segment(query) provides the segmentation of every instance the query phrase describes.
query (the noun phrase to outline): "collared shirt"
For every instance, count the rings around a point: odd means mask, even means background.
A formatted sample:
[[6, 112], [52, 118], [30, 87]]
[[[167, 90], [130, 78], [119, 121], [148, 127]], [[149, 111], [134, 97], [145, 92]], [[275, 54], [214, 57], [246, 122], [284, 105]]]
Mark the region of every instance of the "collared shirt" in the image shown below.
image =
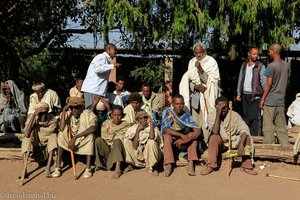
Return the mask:
[[116, 90], [112, 93], [107, 93], [106, 96], [109, 100], [110, 103], [114, 105], [119, 105], [123, 107], [123, 109], [126, 105], [123, 104], [126, 103], [129, 99], [129, 95], [131, 94], [130, 92], [123, 89], [121, 93], [119, 95]]
[[243, 89], [244, 93], [248, 93], [251, 94], [252, 92], [252, 83], [253, 69], [255, 65], [255, 63], [251, 64], [253, 65], [249, 65], [247, 64], [245, 77]]
[[81, 91], [86, 92], [102, 96], [106, 96], [108, 81], [110, 73], [114, 66], [111, 62], [110, 57], [106, 52], [101, 53], [103, 54], [98, 54], [92, 61], [89, 66], [86, 77], [83, 83]]
[[76, 86], [72, 87], [69, 91], [69, 93], [70, 97], [76, 97], [83, 98], [83, 93], [76, 88]]

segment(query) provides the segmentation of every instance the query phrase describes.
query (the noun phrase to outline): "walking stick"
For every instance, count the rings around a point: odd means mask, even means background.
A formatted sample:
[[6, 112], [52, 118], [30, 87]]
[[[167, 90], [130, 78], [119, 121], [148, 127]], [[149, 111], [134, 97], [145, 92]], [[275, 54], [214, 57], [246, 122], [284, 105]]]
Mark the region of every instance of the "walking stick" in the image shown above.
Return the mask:
[[26, 152], [25, 153], [25, 157], [23, 163], [24, 164], [22, 169], [20, 183], [21, 187], [24, 183], [25, 175], [26, 175], [27, 167], [28, 158], [30, 153], [31, 141], [31, 137], [30, 135], [28, 147]]
[[[78, 177], [77, 176], [76, 166], [75, 163], [74, 154], [73, 150], [70, 149], [70, 153], [71, 157], [72, 166], [74, 178], [74, 180], [77, 180]], [[70, 142], [71, 139], [71, 129], [69, 125], [68, 127], [68, 138]]]
[[229, 124], [228, 129], [229, 127], [228, 136], [228, 146], [229, 158], [227, 162], [227, 178], [229, 178], [231, 172], [232, 166], [232, 158], [230, 157], [231, 147], [231, 130], [232, 114], [232, 101], [229, 101], [229, 110], [230, 108], [229, 115]]

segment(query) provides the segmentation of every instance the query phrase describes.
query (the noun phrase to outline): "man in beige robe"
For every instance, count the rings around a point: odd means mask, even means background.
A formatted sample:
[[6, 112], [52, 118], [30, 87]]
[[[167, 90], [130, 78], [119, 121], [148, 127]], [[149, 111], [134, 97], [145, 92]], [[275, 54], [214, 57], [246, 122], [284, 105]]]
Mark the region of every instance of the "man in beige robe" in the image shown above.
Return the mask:
[[163, 145], [162, 141], [162, 137], [160, 132], [157, 127], [154, 127], [153, 121], [146, 111], [142, 110], [137, 111], [136, 117], [137, 123], [132, 126], [126, 131], [124, 141], [124, 145], [126, 153], [126, 163], [130, 164], [132, 169], [132, 166], [139, 167], [146, 167], [146, 171], [154, 175], [158, 175], [157, 166], [163, 155], [162, 150]]
[[129, 123], [134, 123], [136, 118], [136, 113], [141, 107], [142, 101], [142, 97], [139, 93], [135, 92], [130, 94], [129, 99], [130, 104], [125, 107], [124, 110], [125, 118], [124, 116], [123, 120], [128, 122]]
[[124, 138], [125, 133], [130, 126], [129, 122], [121, 121], [124, 115], [122, 107], [117, 105], [113, 107], [111, 114], [111, 119], [105, 121], [102, 126], [100, 135], [95, 140], [95, 166], [109, 170], [113, 168], [114, 163], [115, 165], [115, 169], [113, 174], [111, 178], [116, 179], [120, 177], [122, 173], [121, 166], [121, 162], [125, 162], [125, 150], [122, 142]]
[[35, 105], [39, 102], [43, 102], [48, 104], [49, 106], [49, 113], [50, 113], [54, 115], [60, 114], [59, 113], [61, 109], [61, 101], [59, 97], [55, 91], [46, 88], [44, 83], [37, 83], [32, 86], [32, 91], [33, 89], [34, 93], [30, 95], [30, 100], [28, 112], [28, 115], [31, 115], [35, 110]]
[[76, 79], [76, 81], [75, 86], [70, 89], [69, 92], [69, 96], [72, 97], [77, 97], [84, 98], [83, 92], [81, 92], [81, 88], [83, 83], [83, 79]]
[[[61, 158], [63, 150], [72, 151], [76, 154], [83, 155], [87, 155], [86, 164], [86, 168], [82, 178], [89, 178], [92, 176], [91, 167], [91, 158], [94, 154], [94, 134], [96, 130], [97, 124], [97, 119], [95, 114], [90, 110], [84, 110], [84, 99], [77, 97], [71, 97], [67, 99], [67, 105], [63, 109], [61, 116], [60, 127], [60, 131], [58, 135], [58, 153], [55, 171], [52, 174], [53, 177], [59, 177], [61, 174], [61, 168], [60, 166], [61, 162]], [[69, 140], [69, 133], [72, 136]]]
[[161, 110], [163, 101], [164, 100], [161, 94], [154, 93], [152, 90], [150, 85], [148, 84], [143, 84], [141, 90], [140, 94], [142, 97], [142, 104], [141, 109], [144, 109], [148, 114], [152, 116], [152, 114], [156, 113]]
[[216, 99], [215, 107], [216, 107], [215, 111], [211, 112], [208, 117], [207, 123], [211, 134], [209, 140], [209, 145], [208, 149], [209, 159], [205, 168], [201, 173], [202, 175], [206, 175], [214, 171], [217, 167], [217, 159], [219, 152], [228, 150], [229, 132], [231, 135], [231, 149], [237, 149], [237, 155], [242, 157], [241, 171], [245, 172], [251, 175], [257, 175], [257, 173], [253, 168], [250, 158], [250, 156], [245, 155], [245, 147], [251, 148], [251, 137], [249, 129], [245, 122], [237, 112], [231, 111], [231, 115], [229, 112], [228, 101], [225, 97], [221, 96]]
[[47, 103], [40, 102], [36, 104], [35, 112], [31, 116], [26, 125], [24, 138], [22, 142], [21, 148], [23, 156], [23, 164], [25, 164], [26, 152], [30, 153], [34, 150], [41, 150], [45, 159], [48, 155], [48, 161], [45, 172], [45, 176], [49, 178], [51, 175], [50, 171], [51, 163], [53, 157], [53, 153], [57, 148], [57, 137], [58, 127], [57, 120], [52, 114], [48, 114], [49, 106]]
[[220, 77], [218, 65], [215, 59], [207, 54], [206, 46], [202, 43], [198, 42], [194, 44], [193, 49], [195, 57], [189, 61], [188, 70], [183, 76], [180, 83], [179, 88], [179, 92], [184, 98], [186, 108], [186, 112], [189, 109], [197, 123], [202, 125], [202, 132], [203, 132], [206, 143], [208, 139], [207, 124], [207, 118], [208, 114], [214, 110], [214, 106], [216, 98], [220, 95]]

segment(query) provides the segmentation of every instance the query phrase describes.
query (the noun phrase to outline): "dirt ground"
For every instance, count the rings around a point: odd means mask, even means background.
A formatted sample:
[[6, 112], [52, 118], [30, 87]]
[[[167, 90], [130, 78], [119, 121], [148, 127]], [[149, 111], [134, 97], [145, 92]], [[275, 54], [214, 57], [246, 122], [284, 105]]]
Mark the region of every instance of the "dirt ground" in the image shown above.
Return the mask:
[[[61, 177], [48, 179], [44, 175], [44, 168], [36, 169], [38, 167], [37, 163], [29, 163], [28, 168], [31, 173], [23, 186], [20, 186], [17, 178], [21, 170], [21, 161], [17, 160], [0, 160], [0, 200], [5, 199], [62, 199], [66, 200], [71, 199], [106, 199], [113, 200], [152, 199], [174, 200], [181, 199], [187, 200], [194, 199], [204, 199], [208, 200], [213, 199], [236, 199], [251, 200], [255, 199], [274, 200], [281, 200], [298, 199], [300, 196], [300, 181], [294, 181], [275, 178], [265, 176], [267, 172], [272, 175], [276, 175], [295, 178], [300, 178], [300, 166], [276, 162], [256, 161], [256, 168], [259, 174], [256, 176], [251, 176], [241, 172], [238, 167], [233, 169], [230, 178], [226, 178], [226, 166], [224, 162], [220, 169], [207, 176], [201, 176], [200, 172], [203, 166], [197, 165], [196, 170], [197, 176], [193, 177], [187, 175], [185, 166], [177, 167], [174, 172], [170, 177], [164, 177], [162, 172], [157, 178], [149, 174], [142, 169], [133, 171], [123, 175], [117, 180], [112, 180], [110, 177], [112, 173], [100, 170], [95, 172], [93, 177], [89, 179], [84, 179], [81, 177], [77, 180], [73, 179], [72, 169], [68, 168], [64, 171]], [[83, 172], [85, 164], [77, 163], [77, 169], [78, 173]], [[259, 165], [266, 165], [266, 169], [260, 169]]]

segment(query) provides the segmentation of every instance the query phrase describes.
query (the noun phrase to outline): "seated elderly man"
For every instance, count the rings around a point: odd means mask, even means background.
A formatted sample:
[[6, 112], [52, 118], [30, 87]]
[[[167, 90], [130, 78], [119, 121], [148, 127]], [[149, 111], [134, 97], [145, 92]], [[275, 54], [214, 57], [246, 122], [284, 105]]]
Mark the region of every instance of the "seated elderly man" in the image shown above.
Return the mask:
[[157, 167], [158, 167], [158, 163], [162, 157], [162, 144], [163, 146], [161, 134], [158, 128], [154, 127], [153, 121], [146, 111], [140, 109], [136, 114], [136, 123], [133, 125], [126, 131], [124, 141], [123, 141], [126, 153], [126, 161], [129, 165], [125, 172], [130, 171], [134, 168], [131, 166], [140, 167], [146, 167], [147, 172], [153, 175], [157, 176], [158, 172]]
[[1, 130], [5, 133], [11, 131], [15, 132], [18, 131], [23, 131], [24, 127], [27, 110], [27, 109], [24, 98], [24, 92], [20, 91], [16, 84], [11, 80], [9, 80], [4, 83], [1, 83], [1, 87], [2, 93], [0, 93], [0, 130]]
[[178, 149], [176, 150], [187, 151], [188, 155], [188, 165], [187, 167], [188, 175], [195, 176], [195, 168], [194, 161], [198, 161], [197, 149], [198, 139], [201, 133], [198, 125], [190, 114], [184, 111], [184, 100], [182, 95], [177, 94], [173, 96], [172, 100], [172, 104], [173, 108], [168, 107], [163, 111], [162, 116], [162, 123], [161, 128], [164, 140], [164, 169], [166, 177], [170, 176], [173, 170], [173, 164], [175, 163], [173, 149], [174, 145]]
[[231, 144], [233, 149], [238, 148], [237, 154], [242, 157], [241, 171], [245, 172], [251, 175], [257, 175], [256, 170], [255, 172], [251, 163], [250, 156], [244, 156], [244, 150], [247, 145], [250, 147], [251, 143], [250, 132], [248, 127], [245, 122], [237, 112], [231, 111], [231, 122], [230, 119], [228, 101], [225, 97], [221, 96], [216, 99], [215, 104], [215, 110], [208, 115], [208, 124], [209, 130], [211, 134], [209, 138], [209, 145], [208, 149], [209, 159], [204, 170], [200, 173], [203, 175], [206, 175], [214, 171], [217, 167], [217, 158], [220, 150], [226, 151], [228, 146], [228, 132], [232, 133], [231, 134]]
[[134, 123], [136, 120], [136, 113], [141, 107], [142, 100], [142, 96], [138, 93], [136, 92], [130, 94], [129, 99], [130, 104], [128, 105], [124, 108], [124, 112], [125, 116], [123, 120], [128, 122], [129, 123]]
[[[31, 116], [26, 125], [25, 129], [25, 133], [21, 148], [23, 156], [23, 166], [27, 162], [26, 157], [26, 152], [29, 153], [36, 150], [40, 150], [44, 151], [40, 154], [45, 156], [44, 158], [48, 156], [48, 162], [45, 171], [45, 176], [49, 178], [51, 175], [50, 171], [51, 163], [53, 157], [53, 153], [57, 148], [57, 136], [58, 128], [57, 119], [52, 115], [48, 113], [49, 109], [49, 105], [46, 103], [40, 102], [36, 104], [35, 112]], [[39, 149], [41, 146], [46, 148]]]
[[[55, 171], [52, 174], [53, 177], [57, 177], [61, 176], [61, 159], [63, 150], [72, 151], [76, 154], [83, 155], [87, 155], [86, 162], [86, 168], [82, 178], [89, 178], [92, 176], [91, 167], [91, 158], [94, 154], [94, 134], [96, 130], [97, 124], [97, 118], [93, 112], [90, 109], [84, 110], [84, 99], [77, 97], [71, 97], [67, 99], [67, 105], [63, 109], [61, 116], [60, 127], [60, 131], [58, 135], [58, 153]], [[71, 135], [71, 139], [67, 138], [69, 133]]]
[[95, 163], [96, 167], [98, 167], [109, 170], [113, 169], [113, 165], [115, 165], [115, 170], [111, 178], [116, 179], [120, 177], [122, 173], [121, 167], [121, 163], [125, 161], [125, 152], [124, 147], [122, 142], [126, 131], [131, 125], [125, 121], [121, 121], [124, 115], [122, 107], [117, 105], [112, 108], [111, 119], [105, 121], [102, 126], [100, 135], [95, 140]]
[[44, 83], [37, 83], [32, 86], [32, 91], [33, 89], [34, 93], [30, 95], [30, 100], [28, 112], [28, 115], [33, 114], [35, 110], [34, 111], [35, 105], [39, 102], [44, 102], [48, 104], [49, 106], [49, 113], [53, 114], [54, 115], [58, 115], [61, 109], [61, 102], [59, 97], [55, 91], [46, 88]]

